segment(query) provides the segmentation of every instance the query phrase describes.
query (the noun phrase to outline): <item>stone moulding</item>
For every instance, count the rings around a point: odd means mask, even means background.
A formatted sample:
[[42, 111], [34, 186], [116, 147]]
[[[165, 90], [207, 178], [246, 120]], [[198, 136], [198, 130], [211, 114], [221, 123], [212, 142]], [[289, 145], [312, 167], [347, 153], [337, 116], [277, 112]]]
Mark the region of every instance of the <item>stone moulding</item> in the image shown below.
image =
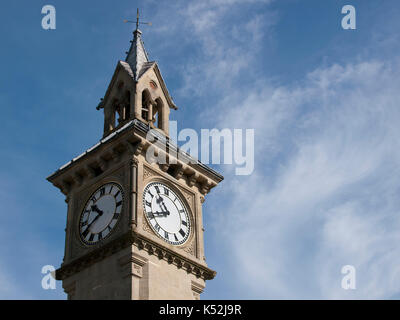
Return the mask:
[[[85, 183], [85, 179], [91, 179], [100, 173], [96, 172], [96, 168], [102, 172], [105, 172], [109, 166], [110, 161], [118, 162], [122, 159], [123, 155], [126, 151], [132, 153], [136, 156], [144, 152], [151, 145], [155, 146], [155, 151], [164, 153], [168, 159], [176, 161], [176, 167], [174, 177], [178, 180], [184, 176], [189, 186], [199, 185], [200, 190], [203, 194], [207, 194], [211, 188], [215, 187], [224, 178], [220, 174], [191, 156], [172, 143], [168, 137], [154, 130], [149, 132], [149, 128], [139, 120], [134, 119], [113, 133], [102, 139], [98, 143], [64, 165], [46, 179], [68, 196], [72, 189]], [[160, 146], [147, 140], [147, 134], [149, 134], [152, 140], [156, 141]], [[161, 166], [164, 171], [168, 170], [169, 165], [162, 164]], [[173, 155], [177, 155], [178, 159], [175, 159]], [[167, 154], [165, 150], [170, 150]]]
[[99, 261], [131, 245], [135, 246], [140, 250], [145, 250], [150, 255], [154, 255], [166, 261], [170, 264], [174, 264], [178, 268], [182, 268], [188, 273], [194, 274], [197, 278], [201, 278], [205, 280], [210, 280], [214, 278], [216, 274], [216, 271], [210, 269], [205, 266], [190, 260], [185, 257], [150, 240], [133, 231], [131, 231], [116, 239], [106, 244], [102, 247], [94, 250], [79, 258], [61, 266], [60, 268], [56, 270], [56, 280], [63, 280], [77, 273]]

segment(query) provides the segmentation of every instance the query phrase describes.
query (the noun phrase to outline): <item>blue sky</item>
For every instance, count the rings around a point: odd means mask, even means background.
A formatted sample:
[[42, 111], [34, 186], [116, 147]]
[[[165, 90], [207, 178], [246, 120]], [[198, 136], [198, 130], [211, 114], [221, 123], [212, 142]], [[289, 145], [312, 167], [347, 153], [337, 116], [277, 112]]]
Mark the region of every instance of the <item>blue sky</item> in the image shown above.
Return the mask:
[[[122, 23], [122, 19], [135, 17], [137, 7], [141, 8], [144, 20], [153, 21], [153, 27], [143, 27], [143, 39], [151, 60], [157, 60], [168, 87], [179, 109], [170, 114], [180, 128], [255, 128], [255, 170], [251, 176], [234, 176], [234, 166], [214, 166], [225, 175], [225, 180], [207, 196], [204, 208], [205, 239], [207, 263], [219, 273], [213, 281], [208, 281], [204, 299], [337, 298], [400, 298], [400, 215], [399, 124], [400, 118], [399, 3], [394, 0], [377, 1], [369, 0], [282, 0], [128, 1], [49, 1], [2, 1], [0, 25], [1, 46], [0, 103], [2, 122], [0, 129], [0, 204], [0, 299], [64, 299], [60, 281], [56, 290], [42, 290], [40, 269], [47, 264], [59, 266], [63, 258], [66, 209], [63, 195], [44, 179], [54, 170], [98, 141], [102, 134], [102, 114], [94, 109], [106, 89], [118, 60], [124, 58], [132, 36], [132, 26]], [[46, 31], [41, 28], [41, 7], [46, 4], [54, 5], [57, 11], [57, 30]], [[346, 4], [353, 4], [357, 11], [357, 30], [341, 29], [341, 7]], [[341, 289], [341, 266], [354, 265], [357, 271], [357, 290]]]

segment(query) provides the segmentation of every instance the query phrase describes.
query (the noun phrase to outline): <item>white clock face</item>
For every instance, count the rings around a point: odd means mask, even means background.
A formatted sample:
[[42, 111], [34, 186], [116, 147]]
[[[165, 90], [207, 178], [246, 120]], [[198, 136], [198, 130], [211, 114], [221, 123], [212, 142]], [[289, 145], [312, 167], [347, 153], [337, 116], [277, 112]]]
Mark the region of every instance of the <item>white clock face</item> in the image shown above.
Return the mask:
[[86, 205], [81, 214], [79, 222], [79, 232], [82, 242], [88, 245], [94, 245], [108, 237], [116, 225], [120, 217], [122, 210], [124, 197], [122, 187], [115, 183], [109, 183], [102, 186], [91, 195], [86, 204]]
[[144, 213], [149, 223], [156, 234], [164, 240], [173, 245], [179, 245], [184, 243], [188, 239], [190, 232], [190, 221], [188, 211], [178, 195], [173, 190], [163, 183], [154, 182], [147, 185], [144, 190], [143, 197], [143, 201]]

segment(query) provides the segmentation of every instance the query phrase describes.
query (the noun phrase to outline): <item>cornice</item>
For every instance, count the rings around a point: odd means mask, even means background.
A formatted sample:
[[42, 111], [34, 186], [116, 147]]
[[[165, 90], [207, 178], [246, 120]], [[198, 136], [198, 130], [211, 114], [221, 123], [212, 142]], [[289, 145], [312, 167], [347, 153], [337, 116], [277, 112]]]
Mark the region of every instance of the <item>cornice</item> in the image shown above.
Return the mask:
[[[215, 187], [224, 178], [219, 173], [195, 159], [172, 143], [168, 137], [154, 130], [149, 132], [150, 128], [139, 120], [136, 119], [129, 122], [113, 133], [109, 135], [94, 146], [89, 149], [60, 168], [46, 179], [58, 188], [67, 196], [73, 188], [81, 186], [87, 179], [91, 179], [107, 170], [111, 162], [117, 163], [125, 156], [130, 155], [130, 157], [145, 153], [150, 146], [154, 147], [157, 153], [165, 153], [169, 163], [173, 163], [175, 167], [173, 176], [178, 180], [184, 175], [189, 186], [198, 185], [201, 193], [207, 194], [211, 188]], [[160, 164], [162, 170], [167, 171], [170, 164]], [[154, 143], [146, 139], [149, 133]]]
[[210, 280], [214, 278], [216, 274], [215, 271], [207, 267], [189, 259], [178, 253], [166, 248], [155, 242], [133, 231], [131, 231], [106, 244], [102, 247], [94, 250], [81, 257], [61, 266], [62, 267], [56, 270], [56, 280], [63, 280], [75, 274], [117, 252], [132, 245], [136, 247], [140, 250], [145, 250], [148, 254], [157, 256], [160, 260], [162, 259], [171, 264], [175, 265], [178, 269], [182, 269], [194, 275], [198, 278], [206, 280]]

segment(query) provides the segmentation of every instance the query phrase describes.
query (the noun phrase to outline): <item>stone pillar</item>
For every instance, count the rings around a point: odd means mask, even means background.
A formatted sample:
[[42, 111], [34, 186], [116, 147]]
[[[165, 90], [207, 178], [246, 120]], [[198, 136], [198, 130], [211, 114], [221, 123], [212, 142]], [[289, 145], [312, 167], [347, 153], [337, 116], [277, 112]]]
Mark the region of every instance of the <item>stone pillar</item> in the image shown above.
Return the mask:
[[134, 95], [136, 96], [135, 99], [136, 102], [135, 107], [135, 116], [136, 114], [138, 118], [141, 118], [142, 110], [142, 92], [138, 92]]
[[149, 101], [147, 106], [148, 110], [148, 114], [147, 119], [144, 120], [147, 120], [151, 122], [152, 122], [153, 118], [153, 103], [150, 101]]
[[115, 113], [113, 113], [113, 110], [112, 105], [108, 104], [104, 106], [104, 135], [107, 135], [110, 131], [114, 129], [115, 121]]
[[[138, 98], [139, 94], [136, 92], [136, 88], [130, 92], [130, 102], [131, 106], [130, 111], [130, 118], [139, 118], [140, 114], [139, 106], [139, 102]], [[140, 98], [141, 100], [141, 96], [140, 94]]]
[[197, 214], [196, 219], [198, 223], [197, 232], [198, 236], [197, 240], [197, 244], [199, 249], [197, 252], [197, 256], [200, 260], [205, 261], [204, 244], [204, 229], [202, 217], [202, 206], [205, 200], [204, 196], [198, 195], [197, 195], [195, 199], [195, 204], [197, 211], [196, 209]]
[[163, 104], [162, 117], [162, 122], [161, 127], [162, 125], [162, 129], [168, 136], [169, 132], [169, 119], [170, 109], [168, 105], [169, 104]]
[[138, 160], [134, 157], [130, 162], [130, 220], [130, 224], [134, 229], [137, 225], [137, 176]]

